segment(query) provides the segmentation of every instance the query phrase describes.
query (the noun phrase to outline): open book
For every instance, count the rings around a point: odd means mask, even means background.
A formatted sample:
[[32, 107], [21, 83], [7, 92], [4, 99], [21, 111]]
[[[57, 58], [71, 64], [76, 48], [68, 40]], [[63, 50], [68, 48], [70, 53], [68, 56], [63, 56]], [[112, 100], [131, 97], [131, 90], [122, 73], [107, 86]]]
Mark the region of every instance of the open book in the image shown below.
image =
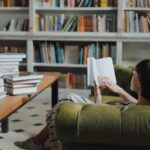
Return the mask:
[[100, 83], [98, 81], [98, 76], [101, 77], [103, 76], [106, 77], [110, 78], [112, 81], [112, 82], [116, 83], [116, 78], [114, 70], [113, 62], [111, 57], [109, 57], [98, 59], [96, 60], [95, 58], [91, 57], [90, 56], [87, 60], [87, 82], [88, 86], [94, 86], [96, 84], [98, 86], [100, 86]]

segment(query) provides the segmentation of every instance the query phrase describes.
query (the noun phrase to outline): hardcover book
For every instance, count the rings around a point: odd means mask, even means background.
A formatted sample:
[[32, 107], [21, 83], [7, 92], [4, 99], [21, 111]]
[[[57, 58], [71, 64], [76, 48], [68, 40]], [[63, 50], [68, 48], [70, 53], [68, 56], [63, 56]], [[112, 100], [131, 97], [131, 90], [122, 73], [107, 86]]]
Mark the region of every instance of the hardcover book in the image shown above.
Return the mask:
[[98, 80], [98, 77], [107, 77], [112, 80], [112, 82], [116, 83], [116, 78], [114, 69], [113, 62], [111, 57], [102, 58], [100, 59], [96, 59], [92, 57], [89, 57], [87, 60], [87, 82], [88, 86], [96, 86], [94, 85], [100, 86], [100, 84]]

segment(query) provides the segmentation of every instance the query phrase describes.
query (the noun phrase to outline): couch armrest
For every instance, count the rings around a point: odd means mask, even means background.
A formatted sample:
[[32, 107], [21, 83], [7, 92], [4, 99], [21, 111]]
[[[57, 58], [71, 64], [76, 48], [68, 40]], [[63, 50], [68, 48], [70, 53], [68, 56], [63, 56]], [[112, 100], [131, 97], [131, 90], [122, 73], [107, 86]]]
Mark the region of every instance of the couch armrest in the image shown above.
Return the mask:
[[68, 142], [73, 140], [73, 141], [77, 139], [77, 125], [78, 115], [81, 109], [84, 104], [80, 103], [67, 102], [63, 102], [58, 109], [57, 114], [55, 118], [56, 131], [58, 136], [61, 139], [59, 140], [63, 140], [63, 142], [67, 141]]

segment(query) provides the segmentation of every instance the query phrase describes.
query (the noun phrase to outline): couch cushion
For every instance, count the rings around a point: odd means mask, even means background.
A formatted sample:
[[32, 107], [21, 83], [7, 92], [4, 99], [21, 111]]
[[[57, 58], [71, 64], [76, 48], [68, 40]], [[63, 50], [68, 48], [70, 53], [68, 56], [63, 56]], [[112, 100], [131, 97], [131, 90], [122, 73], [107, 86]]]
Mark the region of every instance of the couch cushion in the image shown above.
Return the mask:
[[106, 143], [110, 141], [114, 141], [116, 137], [116, 142], [121, 135], [121, 123], [120, 125], [121, 119], [121, 113], [119, 109], [119, 107], [116, 107], [108, 105], [101, 106], [96, 104], [97, 105], [86, 105], [82, 107], [78, 116], [78, 134], [80, 141], [85, 142], [85, 141], [89, 143]]
[[121, 115], [121, 120], [122, 136], [124, 140], [124, 143], [130, 145], [142, 145], [147, 146], [145, 145], [150, 145], [149, 138], [150, 140], [150, 106], [145, 106], [135, 105], [137, 106], [132, 106], [127, 109], [127, 110], [122, 112]]

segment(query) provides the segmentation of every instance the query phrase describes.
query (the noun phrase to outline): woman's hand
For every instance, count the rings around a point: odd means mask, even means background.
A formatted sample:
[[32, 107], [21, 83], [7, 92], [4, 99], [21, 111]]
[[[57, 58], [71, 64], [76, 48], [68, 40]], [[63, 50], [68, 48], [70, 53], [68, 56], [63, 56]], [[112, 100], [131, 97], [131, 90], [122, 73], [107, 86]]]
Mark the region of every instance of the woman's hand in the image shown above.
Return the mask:
[[101, 87], [103, 88], [107, 88], [116, 93], [121, 94], [123, 89], [115, 83], [111, 81], [108, 77], [98, 77], [98, 81], [99, 81]]
[[103, 103], [101, 101], [102, 97], [102, 93], [103, 87], [102, 88], [98, 86], [95, 85], [94, 88], [94, 93], [95, 103]]
[[98, 77], [98, 80], [100, 84], [100, 86], [104, 88], [104, 87], [108, 88], [112, 91], [120, 95], [125, 102], [130, 102], [137, 103], [137, 100], [129, 94], [119, 86], [110, 80], [109, 78], [105, 77]]

